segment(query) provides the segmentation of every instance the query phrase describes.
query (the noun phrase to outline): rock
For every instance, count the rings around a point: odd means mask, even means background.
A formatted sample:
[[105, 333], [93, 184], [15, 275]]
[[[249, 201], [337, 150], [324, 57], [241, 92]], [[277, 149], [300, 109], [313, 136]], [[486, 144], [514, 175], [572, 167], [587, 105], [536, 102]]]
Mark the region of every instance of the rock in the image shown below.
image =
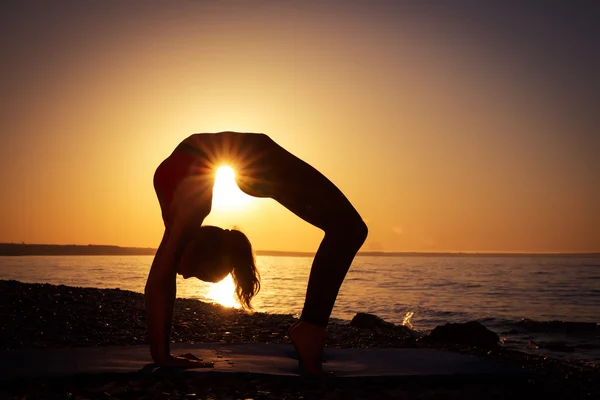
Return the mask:
[[457, 344], [463, 344], [480, 347], [489, 348], [493, 348], [497, 346], [500, 340], [499, 336], [478, 322], [474, 321], [463, 323], [450, 323], [434, 328], [429, 335], [432, 340], [438, 342]]
[[357, 313], [353, 318], [350, 323], [350, 325], [358, 328], [371, 329], [379, 327], [382, 328], [389, 328], [394, 327], [394, 324], [385, 321], [381, 318], [373, 314], [365, 313]]

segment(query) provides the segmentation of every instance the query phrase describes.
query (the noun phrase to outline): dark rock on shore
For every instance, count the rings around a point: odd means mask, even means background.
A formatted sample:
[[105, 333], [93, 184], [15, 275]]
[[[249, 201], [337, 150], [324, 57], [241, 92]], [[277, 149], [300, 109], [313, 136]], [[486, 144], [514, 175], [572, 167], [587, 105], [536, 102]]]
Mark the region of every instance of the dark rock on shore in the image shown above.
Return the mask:
[[358, 328], [362, 328], [371, 329], [376, 327], [385, 328], [389, 328], [394, 326], [394, 324], [385, 321], [381, 318], [373, 314], [365, 313], [357, 313], [353, 318], [350, 323], [350, 325]]
[[376, 315], [368, 313], [357, 313], [350, 322], [350, 327], [356, 328], [360, 331], [364, 332], [364, 330], [373, 330], [381, 333], [386, 332], [390, 333], [390, 332], [402, 339], [409, 339], [414, 340], [422, 337], [422, 334], [409, 328], [409, 327], [394, 324], [386, 321]]
[[434, 328], [429, 335], [430, 339], [436, 342], [458, 344], [462, 344], [479, 347], [488, 348], [496, 348], [500, 340], [499, 336], [478, 322], [474, 321], [463, 323], [450, 323]]

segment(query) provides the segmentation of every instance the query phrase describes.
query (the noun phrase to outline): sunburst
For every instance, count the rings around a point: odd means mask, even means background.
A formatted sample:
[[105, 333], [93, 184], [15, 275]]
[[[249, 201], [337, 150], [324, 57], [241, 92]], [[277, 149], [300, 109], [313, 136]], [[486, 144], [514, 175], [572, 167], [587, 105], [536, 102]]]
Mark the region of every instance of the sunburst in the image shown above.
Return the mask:
[[241, 307], [235, 295], [235, 285], [232, 277], [229, 273], [229, 275], [221, 281], [217, 283], [213, 283], [210, 288], [206, 296], [208, 298], [224, 306], [229, 307], [239, 308]]

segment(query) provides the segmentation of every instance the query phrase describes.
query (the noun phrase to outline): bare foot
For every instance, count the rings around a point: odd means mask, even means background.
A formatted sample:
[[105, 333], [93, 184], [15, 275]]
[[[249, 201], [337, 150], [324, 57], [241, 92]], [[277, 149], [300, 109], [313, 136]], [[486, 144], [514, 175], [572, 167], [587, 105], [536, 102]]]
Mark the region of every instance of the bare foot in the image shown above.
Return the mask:
[[305, 321], [298, 321], [290, 327], [288, 334], [298, 354], [299, 359], [303, 363], [305, 368], [311, 375], [320, 376], [325, 375], [322, 366], [322, 355], [325, 342], [325, 328], [314, 325]]

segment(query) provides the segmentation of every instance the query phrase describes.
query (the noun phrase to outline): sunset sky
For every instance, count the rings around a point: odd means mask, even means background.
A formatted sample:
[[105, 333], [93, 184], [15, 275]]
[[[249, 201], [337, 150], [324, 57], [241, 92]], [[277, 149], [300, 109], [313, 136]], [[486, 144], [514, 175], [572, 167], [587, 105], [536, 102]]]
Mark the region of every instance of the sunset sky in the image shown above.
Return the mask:
[[[156, 168], [181, 140], [193, 133], [227, 131], [262, 132], [321, 171], [343, 191], [368, 223], [370, 234], [363, 251], [568, 252], [600, 252], [600, 111], [600, 42], [599, 13], [594, 1], [535, 6], [521, 1], [494, 2], [456, 1], [433, 2], [409, 1], [16, 1], [0, 4], [1, 69], [0, 80], [0, 242], [115, 245], [157, 247], [164, 229], [151, 180]], [[206, 223], [239, 227], [248, 234], [257, 250], [315, 251], [323, 233], [299, 219], [272, 200], [248, 199], [216, 208]]]

